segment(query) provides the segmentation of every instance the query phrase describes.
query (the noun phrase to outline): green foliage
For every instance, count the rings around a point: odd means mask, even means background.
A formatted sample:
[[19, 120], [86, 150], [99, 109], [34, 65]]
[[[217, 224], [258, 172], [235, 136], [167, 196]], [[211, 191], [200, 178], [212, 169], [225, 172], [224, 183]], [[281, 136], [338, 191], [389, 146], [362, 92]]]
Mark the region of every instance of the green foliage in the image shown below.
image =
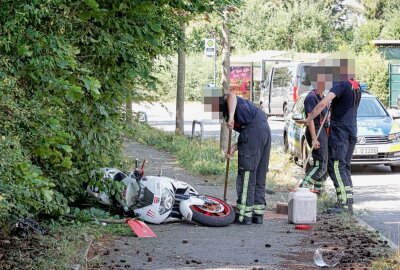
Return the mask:
[[295, 1], [288, 3], [284, 2], [277, 4], [270, 1], [262, 1], [248, 0], [240, 12], [233, 14], [233, 20], [232, 39], [234, 44], [239, 47], [253, 51], [270, 49], [283, 50], [291, 50], [308, 52], [331, 51], [338, 47], [338, 43], [335, 36], [338, 34], [336, 25], [340, 16], [334, 13], [330, 4], [335, 1]]
[[353, 39], [351, 43], [351, 48], [357, 53], [361, 52], [362, 50], [367, 51], [372, 51], [374, 46], [371, 42], [372, 40], [377, 39], [379, 38], [383, 24], [383, 22], [378, 20], [369, 20], [355, 29]]
[[221, 15], [217, 13], [209, 14], [205, 17], [204, 16], [198, 17], [189, 24], [186, 30], [186, 34], [187, 38], [186, 40], [187, 46], [187, 51], [191, 53], [204, 53], [204, 40], [207, 38], [211, 38], [215, 35], [217, 46], [217, 53], [220, 53], [222, 49], [220, 45], [222, 42], [222, 35], [221, 31], [222, 21]]
[[111, 212], [101, 210], [97, 208], [83, 209], [77, 208], [72, 208], [71, 213], [71, 214], [75, 219], [76, 221], [81, 222], [86, 222], [93, 221], [97, 224], [99, 224], [98, 220], [96, 219], [120, 219], [120, 217], [118, 216], [113, 216], [109, 213]]
[[66, 270], [71, 269], [71, 265], [75, 264], [86, 265], [88, 269], [99, 268], [98, 262], [90, 252], [89, 258], [85, 258], [85, 252], [90, 245], [92, 250], [96, 250], [104, 248], [104, 244], [115, 236], [131, 237], [135, 235], [126, 224], [108, 224], [105, 226], [92, 223], [76, 221], [56, 220], [43, 225], [51, 231], [47, 236], [36, 236], [33, 241], [27, 241], [26, 239], [14, 240], [10, 248], [6, 251], [2, 260], [2, 269], [27, 269], [38, 270], [49, 269]]
[[385, 21], [384, 26], [382, 30], [380, 38], [383, 39], [395, 40], [399, 40], [400, 38], [400, 7], [399, 9], [390, 11], [385, 14]]
[[0, 132], [1, 143], [0, 216], [2, 222], [12, 221], [21, 216], [44, 213], [56, 215], [68, 212], [68, 204], [77, 200], [82, 190], [81, 184], [88, 180], [90, 171], [96, 168], [120, 164], [121, 148], [124, 124], [122, 106], [128, 98], [142, 100], [155, 95], [146, 95], [143, 89], [154, 92], [156, 79], [152, 74], [155, 59], [161, 55], [171, 55], [180, 44], [182, 33], [178, 24], [189, 20], [195, 15], [220, 9], [226, 5], [237, 4], [238, 0], [208, 0], [192, 2], [169, 0], [158, 1], [124, 0], [95, 0], [79, 1], [75, 0], [31, 1], [2, 1], [0, 8]]
[[400, 8], [400, 2], [397, 0], [362, 0], [361, 2], [363, 6], [363, 13], [366, 18], [370, 20], [373, 19], [381, 19], [385, 18], [387, 13], [391, 13], [394, 10], [399, 10]]
[[[185, 100], [194, 101], [200, 100], [204, 87], [213, 82], [213, 76], [214, 62], [212, 58], [204, 56], [204, 54], [196, 53], [198, 54], [193, 54], [187, 55], [186, 60], [185, 83]], [[158, 93], [164, 93], [162, 99], [163, 100], [170, 100], [175, 98], [177, 86], [177, 58], [162, 59], [159, 64], [165, 68], [154, 75], [158, 79], [157, 90]], [[221, 75], [219, 70], [217, 70], [217, 83], [220, 79]]]
[[61, 193], [54, 189], [55, 185], [53, 181], [43, 175], [43, 173], [37, 166], [33, 165], [29, 159], [22, 153], [21, 148], [22, 148], [17, 139], [11, 140], [3, 136], [0, 140], [0, 175], [2, 176], [0, 179], [0, 226], [4, 226], [14, 220], [21, 216], [29, 216], [37, 212], [56, 215], [68, 213], [67, 200], [63, 197]]
[[386, 105], [388, 104], [388, 99], [389, 95], [388, 88], [388, 63], [378, 52], [374, 51], [368, 52], [363, 52], [359, 54], [356, 58], [357, 78], [360, 82], [367, 83], [369, 92], [375, 95]]

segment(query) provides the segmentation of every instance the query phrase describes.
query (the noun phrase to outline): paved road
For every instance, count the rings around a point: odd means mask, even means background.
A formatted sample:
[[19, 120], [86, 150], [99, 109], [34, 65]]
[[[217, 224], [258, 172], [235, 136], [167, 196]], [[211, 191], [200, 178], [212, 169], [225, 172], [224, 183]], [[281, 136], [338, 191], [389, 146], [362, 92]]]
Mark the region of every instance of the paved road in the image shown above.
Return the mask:
[[[374, 228], [378, 230], [385, 236], [391, 240], [395, 245], [400, 246], [400, 174], [391, 172], [389, 167], [381, 166], [358, 166], [353, 168], [353, 178], [355, 202], [355, 208], [360, 214], [361, 219]], [[190, 135], [191, 133], [193, 120], [201, 120], [204, 124], [205, 138], [218, 138], [220, 126], [218, 119], [212, 119], [211, 112], [206, 112], [203, 105], [199, 103], [187, 103], [185, 106], [185, 134]], [[145, 111], [148, 115], [149, 124], [167, 131], [174, 131], [175, 127], [175, 104], [164, 104], [164, 106], [157, 104], [152, 105], [146, 104], [136, 105], [133, 108], [138, 111]], [[272, 117], [268, 119], [271, 129], [273, 142], [282, 145], [283, 143], [283, 131], [284, 122], [280, 119]], [[329, 186], [334, 187], [330, 182]], [[167, 112], [166, 107], [170, 113]]]
[[[218, 114], [213, 116], [211, 112], [205, 110], [204, 105], [198, 102], [190, 102], [185, 104], [185, 117], [184, 128], [185, 134], [190, 136], [192, 133], [192, 124], [194, 119], [202, 122], [204, 127], [204, 138], [213, 138], [218, 139], [220, 132], [220, 122], [218, 119]], [[175, 131], [175, 110], [176, 106], [174, 103], [156, 104], [142, 103], [144, 104], [134, 104], [133, 109], [136, 111], [142, 111], [147, 113], [148, 119], [148, 123], [152, 126], [168, 131]], [[283, 143], [283, 132], [282, 132], [284, 124], [283, 119], [272, 117], [269, 119], [269, 123], [271, 130], [273, 139], [272, 142], [282, 145]], [[199, 131], [199, 125], [195, 125], [195, 133]]]
[[352, 173], [352, 177], [354, 188], [355, 203], [355, 208], [360, 214], [360, 218], [374, 228], [380, 231], [385, 236], [391, 240], [395, 245], [400, 246], [400, 173], [392, 173], [389, 167], [383, 166], [354, 166]]

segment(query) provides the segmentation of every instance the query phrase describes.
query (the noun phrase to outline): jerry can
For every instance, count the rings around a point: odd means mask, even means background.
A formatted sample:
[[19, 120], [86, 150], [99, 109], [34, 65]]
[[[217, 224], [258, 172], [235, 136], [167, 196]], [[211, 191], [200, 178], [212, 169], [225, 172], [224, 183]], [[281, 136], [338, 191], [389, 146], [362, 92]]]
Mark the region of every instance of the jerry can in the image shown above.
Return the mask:
[[317, 210], [317, 195], [311, 192], [309, 188], [299, 188], [294, 192], [290, 192], [288, 200], [288, 222], [296, 224], [310, 224], [316, 222]]

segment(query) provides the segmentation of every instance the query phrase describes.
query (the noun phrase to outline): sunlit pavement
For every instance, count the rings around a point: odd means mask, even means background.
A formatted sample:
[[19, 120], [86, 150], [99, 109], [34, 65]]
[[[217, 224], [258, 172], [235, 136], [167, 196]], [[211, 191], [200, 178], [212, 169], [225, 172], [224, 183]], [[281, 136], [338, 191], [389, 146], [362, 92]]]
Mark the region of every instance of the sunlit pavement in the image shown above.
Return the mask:
[[[354, 187], [355, 210], [357, 215], [369, 225], [379, 231], [396, 245], [399, 246], [400, 242], [400, 173], [392, 173], [389, 166], [355, 166], [353, 169], [353, 174], [352, 178]], [[198, 120], [203, 122], [204, 128], [204, 138], [214, 138], [218, 139], [220, 130], [220, 123], [218, 119], [213, 119], [210, 112], [206, 112], [203, 105], [199, 102], [185, 103], [185, 135], [192, 135], [192, 124], [193, 120]], [[134, 110], [147, 112], [148, 119], [148, 123], [152, 126], [168, 131], [175, 131], [175, 104], [171, 103], [167, 103], [163, 105], [157, 104], [134, 104]], [[272, 134], [272, 143], [283, 145], [283, 131], [284, 123], [281, 118], [270, 117], [268, 120]], [[196, 132], [199, 132], [199, 126], [196, 126]]]
[[354, 189], [355, 203], [354, 207], [357, 214], [360, 214], [360, 218], [377, 230], [378, 230], [395, 244], [399, 247], [400, 235], [400, 173], [392, 173], [389, 166], [354, 166], [353, 168], [352, 177]]
[[[206, 111], [204, 105], [199, 102], [186, 102], [184, 110], [184, 130], [186, 135], [191, 136], [192, 134], [192, 126], [193, 120], [201, 121], [203, 123], [204, 131], [204, 138], [213, 138], [218, 139], [220, 132], [220, 121], [217, 114], [212, 115], [211, 111]], [[148, 118], [148, 122], [151, 126], [159, 128], [163, 130], [172, 132], [175, 130], [176, 108], [176, 103], [166, 103], [162, 104], [156, 103], [153, 104], [145, 103], [140, 104], [133, 104], [133, 109], [135, 112], [140, 111], [146, 112]], [[272, 143], [283, 144], [283, 131], [284, 121], [280, 118], [272, 117], [269, 119], [269, 123], [272, 134]], [[195, 124], [195, 136], [200, 130], [200, 126]]]

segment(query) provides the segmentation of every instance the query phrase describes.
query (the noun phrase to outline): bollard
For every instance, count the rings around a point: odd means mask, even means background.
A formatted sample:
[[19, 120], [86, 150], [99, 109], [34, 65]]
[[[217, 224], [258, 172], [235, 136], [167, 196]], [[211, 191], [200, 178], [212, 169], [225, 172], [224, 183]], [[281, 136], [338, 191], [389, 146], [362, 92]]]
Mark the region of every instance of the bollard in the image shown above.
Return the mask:
[[200, 125], [200, 133], [198, 137], [200, 138], [200, 142], [203, 142], [204, 138], [204, 129], [203, 124], [202, 122], [197, 120], [193, 120], [192, 125], [192, 139], [195, 138], [195, 130], [196, 124]]
[[143, 111], [138, 111], [137, 114], [137, 118], [136, 116], [137, 122], [142, 123], [148, 124], [148, 120], [147, 113]]

